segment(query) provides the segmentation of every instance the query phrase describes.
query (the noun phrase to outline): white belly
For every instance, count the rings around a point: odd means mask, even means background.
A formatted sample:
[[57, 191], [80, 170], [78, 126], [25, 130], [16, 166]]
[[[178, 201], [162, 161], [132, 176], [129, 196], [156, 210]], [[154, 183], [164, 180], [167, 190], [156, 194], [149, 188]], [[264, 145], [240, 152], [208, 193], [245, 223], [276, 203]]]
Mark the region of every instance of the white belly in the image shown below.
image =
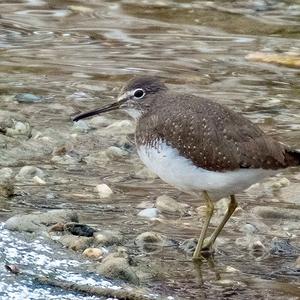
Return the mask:
[[259, 169], [242, 169], [234, 171], [220, 172], [209, 171], [195, 166], [192, 161], [181, 156], [179, 154], [178, 150], [169, 146], [162, 141], [157, 148], [152, 148], [145, 146], [138, 146], [138, 154], [143, 162], [151, 171], [155, 173], [164, 181], [182, 191], [193, 194], [203, 191], [207, 191], [215, 198], [219, 198], [240, 192], [248, 187], [264, 178], [278, 173], [279, 171]]

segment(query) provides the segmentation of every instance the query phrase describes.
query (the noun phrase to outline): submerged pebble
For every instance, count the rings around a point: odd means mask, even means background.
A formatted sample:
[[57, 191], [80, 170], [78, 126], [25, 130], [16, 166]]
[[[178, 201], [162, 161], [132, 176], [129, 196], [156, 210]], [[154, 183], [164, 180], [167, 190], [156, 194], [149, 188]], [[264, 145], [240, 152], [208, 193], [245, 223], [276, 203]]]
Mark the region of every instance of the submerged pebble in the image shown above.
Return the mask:
[[141, 210], [138, 214], [139, 217], [147, 218], [152, 219], [157, 217], [158, 215], [158, 209], [156, 208], [148, 208]]
[[96, 190], [98, 193], [99, 198], [106, 198], [110, 197], [113, 193], [113, 192], [109, 186], [105, 184], [100, 184], [96, 186]]
[[166, 195], [160, 195], [156, 200], [156, 206], [158, 210], [162, 213], [171, 214], [177, 214], [182, 215], [184, 212], [184, 205], [179, 203], [174, 199]]
[[102, 249], [98, 248], [86, 248], [83, 252], [82, 254], [87, 257], [91, 259], [99, 259], [103, 257], [104, 253]]
[[15, 97], [15, 98], [18, 102], [25, 103], [33, 103], [38, 102], [42, 100], [42, 97], [37, 95], [35, 95], [31, 93], [20, 93], [22, 94], [17, 94]]
[[31, 180], [35, 177], [38, 177], [42, 179], [45, 177], [45, 173], [41, 169], [34, 166], [25, 166], [21, 168], [19, 172], [16, 176], [16, 180], [21, 181], [27, 180]]
[[118, 231], [110, 230], [103, 230], [95, 232], [94, 233], [95, 243], [98, 244], [103, 245], [107, 245], [105, 246], [116, 244], [120, 244], [123, 239], [123, 238], [122, 234]]

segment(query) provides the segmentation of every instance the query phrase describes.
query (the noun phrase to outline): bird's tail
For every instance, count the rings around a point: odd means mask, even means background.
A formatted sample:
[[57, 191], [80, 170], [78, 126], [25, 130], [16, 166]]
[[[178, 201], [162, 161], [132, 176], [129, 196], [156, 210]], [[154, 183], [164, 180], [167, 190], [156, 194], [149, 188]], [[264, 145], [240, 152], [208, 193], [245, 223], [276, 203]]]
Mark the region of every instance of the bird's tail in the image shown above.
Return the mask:
[[290, 149], [285, 152], [288, 154], [288, 161], [290, 166], [296, 166], [300, 165], [300, 149]]

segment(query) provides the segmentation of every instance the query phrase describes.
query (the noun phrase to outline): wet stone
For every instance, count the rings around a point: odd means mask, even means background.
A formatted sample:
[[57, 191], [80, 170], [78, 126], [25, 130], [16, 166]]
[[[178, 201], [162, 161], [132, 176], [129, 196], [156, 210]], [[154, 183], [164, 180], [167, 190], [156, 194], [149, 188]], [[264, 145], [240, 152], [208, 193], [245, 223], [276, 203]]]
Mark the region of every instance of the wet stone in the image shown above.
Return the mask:
[[64, 225], [64, 230], [69, 232], [74, 235], [81, 236], [92, 237], [93, 235], [97, 230], [87, 225], [78, 223], [68, 223]]
[[184, 240], [181, 244], [180, 242], [179, 249], [180, 249], [186, 253], [191, 255], [192, 254], [193, 254], [196, 248], [198, 241], [196, 238], [192, 238], [190, 239]]
[[0, 197], [8, 198], [14, 194], [14, 182], [13, 173], [12, 169], [8, 168], [3, 168], [1, 169], [0, 170]]
[[16, 215], [8, 219], [5, 224], [5, 228], [9, 230], [17, 231], [34, 232], [48, 231], [48, 227], [53, 225], [57, 223], [78, 222], [78, 217], [77, 213], [71, 210], [52, 210], [48, 212], [36, 212], [29, 214], [22, 214]]
[[281, 208], [272, 207], [264, 206], [258, 206], [253, 209], [254, 214], [258, 215], [259, 216], [264, 219], [277, 219], [300, 220], [300, 213], [298, 210]]
[[173, 214], [182, 215], [184, 212], [184, 205], [179, 203], [174, 199], [166, 195], [161, 195], [163, 196], [159, 196], [156, 201], [156, 206], [159, 211], [163, 213], [169, 214]]
[[39, 102], [43, 99], [41, 98], [43, 97], [29, 93], [20, 93], [22, 94], [18, 94], [15, 96], [15, 100], [16, 100], [21, 103], [32, 103]]
[[271, 242], [270, 248], [270, 252], [272, 255], [281, 256], [294, 256], [298, 254], [299, 252], [299, 250], [294, 246], [290, 244], [289, 240], [285, 239], [283, 239], [273, 238]]
[[148, 208], [141, 210], [138, 214], [139, 218], [140, 217], [152, 219], [157, 217], [158, 215], [158, 210], [155, 208]]
[[100, 184], [96, 186], [96, 190], [98, 193], [99, 198], [109, 198], [113, 193], [113, 192], [109, 186], [105, 184]]
[[130, 259], [125, 248], [119, 247], [116, 252], [110, 254], [104, 258], [100, 265], [96, 266], [96, 272], [100, 273], [100, 274], [109, 278], [115, 279], [119, 279], [133, 284], [139, 284], [139, 279], [136, 273], [134, 268], [130, 265]]
[[71, 249], [75, 251], [82, 251], [92, 246], [94, 239], [95, 238], [82, 236], [66, 235], [64, 235], [57, 238], [56, 236], [55, 240], [60, 243], [67, 248]]
[[44, 178], [45, 174], [44, 173], [42, 170], [34, 166], [25, 166], [21, 168], [19, 172], [16, 176], [16, 180], [21, 181], [31, 180], [32, 179], [36, 176], [40, 178]]
[[103, 245], [107, 246], [115, 244], [119, 244], [122, 242], [123, 238], [123, 237], [120, 232], [111, 230], [104, 230], [100, 231], [94, 232], [94, 236], [95, 242], [96, 244]]
[[102, 249], [98, 248], [86, 248], [83, 252], [82, 254], [87, 257], [91, 259], [99, 259], [103, 257], [104, 253]]

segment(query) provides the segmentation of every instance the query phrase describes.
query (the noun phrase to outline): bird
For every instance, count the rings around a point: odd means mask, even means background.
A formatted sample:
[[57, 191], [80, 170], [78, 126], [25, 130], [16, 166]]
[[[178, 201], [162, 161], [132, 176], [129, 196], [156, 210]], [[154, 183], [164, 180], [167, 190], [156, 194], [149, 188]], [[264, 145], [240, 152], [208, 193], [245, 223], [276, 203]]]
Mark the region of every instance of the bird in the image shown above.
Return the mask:
[[[286, 168], [300, 165], [300, 150], [294, 149], [274, 139], [266, 134], [255, 124], [241, 114], [211, 99], [186, 93], [181, 93], [171, 90], [160, 78], [153, 76], [135, 76], [123, 86], [116, 102], [75, 116], [74, 121], [119, 109], [123, 110], [136, 121], [135, 140], [138, 155], [144, 164], [164, 181], [179, 190], [199, 199], [205, 200], [206, 206], [206, 213], [204, 222], [193, 256], [194, 260], [202, 259], [208, 253], [213, 253], [214, 242], [233, 213], [238, 205], [235, 195], [264, 178], [272, 176]], [[229, 197], [228, 208], [223, 218], [210, 236], [207, 236], [209, 226], [214, 210], [214, 202], [224, 197]]]

